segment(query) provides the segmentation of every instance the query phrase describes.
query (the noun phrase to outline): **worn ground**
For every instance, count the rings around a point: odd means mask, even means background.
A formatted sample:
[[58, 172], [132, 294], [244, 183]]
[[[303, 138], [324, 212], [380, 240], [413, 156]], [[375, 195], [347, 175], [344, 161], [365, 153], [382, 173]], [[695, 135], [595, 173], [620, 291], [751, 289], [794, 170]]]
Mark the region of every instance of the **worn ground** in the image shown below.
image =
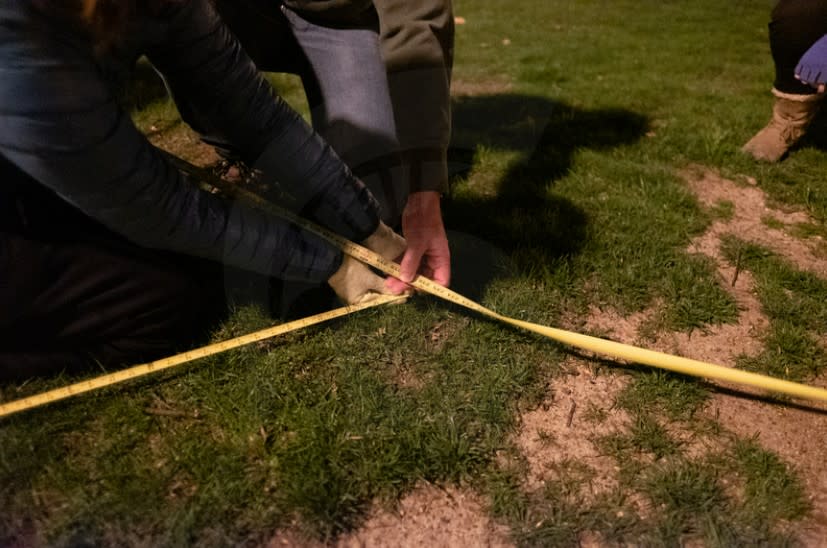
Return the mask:
[[[702, 206], [710, 209], [724, 203], [733, 205], [732, 214], [713, 223], [705, 233], [693, 239], [687, 251], [707, 256], [717, 264], [720, 284], [730, 292], [739, 306], [738, 322], [691, 332], [650, 331], [646, 324], [659, 313], [657, 306], [625, 317], [612, 309], [592, 309], [584, 324], [568, 326], [626, 343], [731, 367], [739, 355], [755, 355], [763, 348], [759, 336], [769, 324], [755, 295], [752, 276], [730, 264], [720, 253], [721, 238], [730, 235], [767, 247], [801, 269], [827, 279], [827, 260], [823, 238], [817, 235], [802, 239], [789, 234], [794, 226], [813, 222], [805, 212], [772, 207], [753, 178], [727, 179], [701, 166], [689, 166], [681, 175]], [[530, 466], [525, 482], [526, 490], [539, 489], [572, 461], [586, 464], [594, 473], [581, 494], [589, 500], [618, 486], [618, 465], [599, 450], [596, 439], [629, 428], [629, 416], [614, 401], [629, 379], [622, 370], [597, 370], [587, 358], [570, 357], [565, 365], [568, 373], [551, 381], [546, 402], [521, 416], [521, 427], [513, 439]], [[782, 457], [803, 480], [812, 508], [809, 518], [797, 525], [797, 536], [804, 546], [820, 547], [827, 537], [827, 479], [824, 469], [827, 449], [827, 404], [816, 403], [788, 404], [767, 398], [756, 390], [720, 385], [703, 408], [701, 415], [719, 422], [727, 431], [742, 437], [755, 437], [761, 445]], [[491, 519], [485, 499], [470, 489], [421, 484], [395, 505], [378, 504], [360, 528], [326, 544], [340, 548], [363, 547], [512, 546], [507, 527]], [[297, 531], [287, 530], [277, 533], [268, 546], [325, 546]], [[200, 146], [194, 136], [185, 136], [189, 159], [202, 165], [215, 161], [209, 150]], [[579, 540], [581, 546], [603, 546], [602, 538], [584, 530]], [[642, 517], [652, 511], [644, 497], [632, 498], [633, 507]], [[717, 442], [695, 439], [694, 452], [710, 451]], [[815, 386], [827, 387], [827, 377], [812, 381]], [[588, 413], [599, 413], [600, 420], [589, 420]], [[401, 378], [401, 384], [414, 382]]]
[[[753, 292], [752, 278], [748, 272], [739, 272], [720, 256], [719, 247], [721, 237], [729, 233], [772, 249], [802, 269], [827, 277], [827, 262], [819, 235], [802, 240], [779, 228], [769, 228], [764, 220], [769, 217], [787, 226], [810, 221], [803, 211], [784, 211], [771, 207], [753, 179], [729, 180], [699, 166], [691, 166], [682, 175], [703, 206], [712, 207], [722, 202], [734, 203], [734, 212], [729, 219], [716, 221], [704, 234], [694, 240], [687, 251], [706, 255], [717, 263], [721, 283], [735, 297], [740, 309], [738, 322], [691, 333], [667, 332], [640, 334], [647, 319], [657, 314], [656, 308], [624, 318], [614, 311], [593, 309], [586, 323], [588, 331], [602, 334], [613, 340], [732, 367], [737, 356], [755, 354], [763, 347], [757, 337], [768, 323]], [[600, 453], [594, 441], [602, 436], [628, 427], [629, 416], [615, 405], [615, 398], [628, 380], [624, 372], [596, 372], [588, 360], [572, 357], [568, 363], [568, 374], [553, 381], [547, 402], [520, 417], [522, 426], [515, 440], [530, 465], [525, 489], [537, 489], [566, 462], [575, 461], [587, 464], [594, 472], [584, 494], [593, 497], [617, 487], [619, 469], [612, 459]], [[762, 397], [758, 391], [731, 386], [714, 391], [702, 413], [736, 435], [757, 438], [761, 445], [783, 457], [803, 480], [812, 506], [811, 516], [798, 526], [800, 541], [807, 546], [820, 547], [827, 537], [827, 475], [824, 470], [827, 447], [827, 403], [786, 404]], [[493, 523], [485, 510], [485, 504], [472, 491], [421, 486], [392, 509], [377, 509], [361, 528], [334, 543], [338, 547], [373, 546], [510, 546], [506, 529]], [[580, 546], [600, 546], [602, 540], [584, 531]], [[603, 419], [597, 423], [584, 419], [587, 410], [603, 409]], [[273, 546], [304, 543], [288, 535], [275, 538]], [[637, 512], [646, 515], [646, 500], [634, 500]], [[827, 379], [819, 378], [811, 384], [827, 388]], [[695, 451], [711, 450], [700, 442]]]

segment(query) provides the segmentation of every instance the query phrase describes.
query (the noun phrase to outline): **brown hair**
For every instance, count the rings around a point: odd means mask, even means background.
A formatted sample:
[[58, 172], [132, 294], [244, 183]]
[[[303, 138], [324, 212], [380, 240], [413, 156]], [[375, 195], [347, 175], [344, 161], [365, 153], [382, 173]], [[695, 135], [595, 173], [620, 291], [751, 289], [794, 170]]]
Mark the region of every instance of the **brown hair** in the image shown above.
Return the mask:
[[134, 0], [81, 0], [80, 7], [80, 16], [83, 24], [91, 32], [96, 45], [96, 49], [101, 50], [107, 49], [116, 43], [117, 39], [123, 30], [129, 17], [134, 10]]
[[88, 33], [94, 43], [95, 49], [99, 53], [107, 50], [116, 45], [126, 29], [130, 18], [139, 13], [154, 16], [160, 15], [166, 7], [183, 3], [187, 0], [31, 0], [36, 7], [43, 11], [60, 17]]
[[98, 6], [99, 0], [83, 0], [82, 7], [82, 16], [84, 20], [90, 21], [94, 19], [94, 16]]

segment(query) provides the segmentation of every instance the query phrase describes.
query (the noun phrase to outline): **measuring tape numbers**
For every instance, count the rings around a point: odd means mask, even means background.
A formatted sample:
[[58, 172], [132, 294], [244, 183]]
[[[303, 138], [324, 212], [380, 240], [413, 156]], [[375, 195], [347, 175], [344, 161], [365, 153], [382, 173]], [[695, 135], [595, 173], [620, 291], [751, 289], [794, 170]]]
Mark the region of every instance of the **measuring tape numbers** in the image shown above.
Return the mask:
[[162, 359], [128, 368], [62, 387], [0, 405], [0, 417], [30, 409], [77, 395], [168, 369], [186, 363], [247, 345], [351, 314], [358, 311], [391, 303], [403, 302], [408, 296], [382, 295], [373, 300], [362, 304], [342, 307], [238, 337], [205, 346]]
[[[410, 284], [414, 288], [502, 323], [529, 331], [573, 347], [603, 355], [691, 376], [730, 382], [804, 399], [827, 401], [827, 390], [768, 376], [641, 348], [604, 339], [537, 324], [504, 316], [422, 276], [418, 276]], [[4, 416], [169, 368], [188, 362], [353, 313], [364, 309], [404, 300], [404, 296], [383, 295], [364, 304], [343, 307], [173, 356], [0, 405], [0, 419]], [[326, 239], [345, 253], [391, 276], [400, 277], [399, 265], [306, 219], [266, 201], [258, 195], [237, 187], [232, 187], [206, 170], [192, 165], [174, 156], [169, 156], [170, 161], [180, 168], [221, 191], [266, 210]]]

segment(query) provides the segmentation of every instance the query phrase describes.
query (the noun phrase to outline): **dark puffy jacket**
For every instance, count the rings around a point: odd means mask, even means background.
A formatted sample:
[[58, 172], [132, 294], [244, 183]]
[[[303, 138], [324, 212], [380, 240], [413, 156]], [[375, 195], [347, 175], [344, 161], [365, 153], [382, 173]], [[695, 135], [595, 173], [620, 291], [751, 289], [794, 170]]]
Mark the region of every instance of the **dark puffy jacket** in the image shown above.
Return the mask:
[[379, 225], [375, 200], [332, 151], [293, 110], [276, 97], [206, 0], [177, 1], [159, 17], [138, 17], [130, 23], [118, 47], [107, 55], [96, 55], [88, 38], [57, 18], [36, 11], [29, 0], [0, 3], [0, 155], [18, 169], [19, 176], [0, 179], [0, 200], [7, 200], [17, 179], [34, 179], [89, 216], [140, 245], [195, 255], [275, 276], [321, 281], [327, 279], [341, 263], [341, 253], [323, 240], [281, 220], [241, 204], [231, 204], [190, 184], [142, 135], [116, 101], [116, 91], [141, 55], [146, 55], [176, 93], [192, 103], [244, 153], [249, 164], [267, 166], [267, 173], [305, 206], [304, 213], [349, 238], [359, 241]]

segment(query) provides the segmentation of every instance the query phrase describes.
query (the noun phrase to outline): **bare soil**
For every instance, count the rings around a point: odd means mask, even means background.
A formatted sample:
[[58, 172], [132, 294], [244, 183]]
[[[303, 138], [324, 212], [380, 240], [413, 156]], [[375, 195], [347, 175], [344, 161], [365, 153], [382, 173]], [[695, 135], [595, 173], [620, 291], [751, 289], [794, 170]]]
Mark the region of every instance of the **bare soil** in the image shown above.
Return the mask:
[[[720, 255], [720, 239], [729, 234], [771, 249], [802, 269], [827, 278], [827, 257], [823, 256], [824, 243], [819, 236], [803, 240], [792, 236], [786, 229], [813, 222], [803, 211], [784, 211], [770, 206], [754, 180], [730, 181], [707, 169], [692, 167], [682, 174], [702, 205], [710, 208], [727, 201], [734, 206], [731, 218], [715, 221], [706, 232], [692, 241], [687, 251], [708, 256], [717, 267], [721, 285], [731, 293], [740, 310], [737, 324], [708, 327], [700, 332], [661, 332], [643, 337], [643, 327], [658, 313], [658, 304], [646, 311], [625, 317], [612, 310], [592, 309], [583, 329], [608, 336], [615, 340], [731, 367], [739, 355], [756, 355], [762, 350], [761, 335], [769, 325], [754, 292], [754, 281], [749, 272], [739, 272]], [[622, 373], [611, 371], [597, 374], [586, 359], [571, 357], [565, 367], [568, 373], [552, 381], [546, 402], [521, 416], [521, 427], [514, 440], [530, 465], [525, 489], [541, 489], [545, 482], [558, 479], [567, 462], [579, 462], [591, 469], [591, 477], [579, 495], [587, 500], [617, 486], [617, 464], [596, 450], [594, 439], [627, 428], [630, 417], [613, 403], [628, 380]], [[753, 390], [726, 385], [714, 393], [702, 413], [738, 436], [756, 436], [761, 445], [782, 457], [802, 479], [813, 508], [809, 517], [798, 525], [799, 539], [805, 546], [821, 547], [827, 538], [827, 475], [824, 471], [827, 452], [827, 405], [817, 403], [787, 404], [767, 398]], [[336, 547], [511, 546], [506, 529], [492, 522], [485, 512], [485, 502], [468, 490], [453, 488], [446, 490], [424, 484], [402, 499], [395, 510], [377, 509], [360, 529], [336, 541]], [[270, 546], [309, 545], [287, 532], [275, 537]], [[585, 530], [579, 542], [585, 546], [601, 546], [601, 539]], [[633, 500], [639, 512], [647, 514], [646, 502]], [[811, 380], [814, 386], [827, 387], [827, 377]]]
[[[805, 213], [778, 210], [769, 206], [763, 193], [752, 180], [741, 183], [726, 179], [711, 171], [695, 167], [683, 173], [688, 185], [702, 204], [709, 207], [728, 201], [735, 207], [731, 218], [714, 222], [708, 231], [691, 242], [687, 251], [704, 255], [715, 261], [722, 286], [732, 294], [740, 310], [737, 324], [710, 327], [701, 332], [656, 332], [654, 341], [641, 335], [645, 324], [657, 314], [659, 306], [625, 317], [612, 310], [592, 309], [584, 328], [619, 341], [726, 366], [733, 366], [738, 355], [755, 355], [763, 348], [759, 337], [769, 324], [754, 293], [754, 281], [749, 272], [737, 272], [720, 254], [721, 238], [730, 234], [769, 248], [800, 268], [823, 277], [827, 277], [827, 258], [820, 254], [821, 238], [797, 239], [783, 229], [770, 228], [764, 220], [772, 218], [774, 226], [790, 227], [814, 222]], [[827, 474], [824, 467], [827, 454], [827, 405], [819, 403], [784, 404], [754, 390], [724, 385], [722, 390], [715, 391], [702, 413], [736, 435], [756, 438], [763, 447], [778, 454], [801, 478], [813, 507], [810, 516], [798, 525], [799, 539], [805, 546], [823, 546], [827, 538]], [[531, 464], [532, 476], [528, 483], [541, 481], [561, 458], [571, 457], [595, 464], [598, 485], [611, 485], [613, 481], [612, 466], [598, 455], [590, 441], [607, 428], [612, 429], [623, 425], [622, 413], [611, 412], [604, 423], [572, 429], [562, 424], [567, 407], [564, 398], [554, 397], [546, 411], [533, 411], [523, 416], [523, 429], [517, 438]], [[623, 378], [609, 374], [598, 383], [586, 373], [557, 380], [554, 393], [562, 392], [589, 404], [602, 400], [604, 407], [610, 404], [624, 383]], [[565, 452], [553, 446], [541, 447], [534, 437], [539, 429], [551, 431], [564, 442]], [[827, 379], [823, 376], [810, 382], [813, 386], [827, 387]]]
[[[707, 415], [717, 418], [727, 429], [741, 436], [756, 436], [762, 446], [776, 453], [794, 468], [804, 483], [812, 505], [812, 514], [802, 525], [801, 541], [809, 546], [823, 546], [827, 538], [827, 476], [825, 465], [827, 457], [827, 404], [808, 402], [796, 406], [746, 397], [741, 393], [715, 392], [706, 410]], [[761, 190], [751, 184], [740, 184], [723, 178], [708, 170], [696, 169], [686, 174], [688, 183], [703, 205], [712, 205], [723, 199], [735, 204], [733, 219], [715, 222], [708, 232], [693, 242], [690, 251], [707, 254], [715, 261], [724, 280], [731, 279], [732, 271], [721, 258], [716, 243], [724, 234], [733, 234], [743, 239], [768, 247], [802, 269], [827, 278], [827, 258], [818, 252], [822, 238], [817, 237], [801, 240], [793, 237], [783, 230], [769, 228], [760, 219], [767, 216], [787, 226], [814, 222], [803, 212], [784, 212], [769, 207]], [[762, 325], [760, 305], [751, 296], [751, 280], [742, 273], [733, 292], [742, 308], [739, 324], [751, 324], [750, 333], [754, 334]], [[754, 351], [746, 337], [741, 344], [737, 338], [725, 343], [735, 346], [721, 346], [719, 352], [721, 358]], [[827, 388], [827, 377], [822, 375], [808, 384]], [[693, 350], [688, 341], [678, 348], [688, 356]], [[728, 360], [721, 359], [724, 365], [732, 365]]]
[[414, 548], [450, 547], [459, 546], [501, 548], [513, 546], [509, 539], [507, 529], [492, 522], [486, 515], [483, 501], [470, 491], [454, 488], [442, 489], [424, 483], [400, 501], [395, 511], [381, 510], [374, 513], [360, 530], [338, 540], [334, 546], [338, 548], [386, 547], [393, 548], [404, 546]]
[[[728, 234], [767, 247], [802, 269], [827, 279], [827, 258], [824, 253], [825, 243], [819, 235], [801, 240], [787, 231], [799, 224], [814, 223], [805, 212], [774, 209], [754, 180], [731, 181], [710, 170], [695, 165], [681, 174], [702, 205], [710, 208], [726, 201], [735, 206], [730, 219], [715, 221], [705, 233], [692, 241], [687, 251], [708, 256], [716, 263], [721, 283], [734, 297], [740, 309], [738, 324], [710, 327], [701, 332], [658, 332], [653, 340], [641, 337], [641, 327], [658, 312], [656, 308], [624, 318], [612, 310], [593, 309], [584, 327], [589, 331], [605, 334], [615, 340], [731, 367], [738, 355], [756, 355], [762, 347], [759, 337], [769, 324], [754, 293], [754, 282], [749, 272], [738, 271], [720, 256], [720, 239]], [[582, 358], [568, 361], [569, 374], [553, 381], [548, 402], [521, 417], [522, 427], [514, 439], [529, 462], [530, 473], [525, 488], [537, 489], [556, 474], [564, 460], [578, 460], [594, 471], [585, 496], [596, 496], [617, 484], [615, 463], [595, 450], [594, 438], [623, 428], [629, 423], [625, 412], [614, 407], [614, 399], [627, 381], [621, 373], [608, 372], [597, 375]], [[714, 392], [703, 413], [739, 436], [756, 436], [762, 446], [778, 454], [797, 472], [805, 486], [812, 505], [811, 515], [800, 525], [800, 541], [806, 546], [823, 546], [827, 537], [827, 405], [809, 402], [800, 405], [779, 403], [740, 387], [724, 387], [731, 389]], [[337, 540], [335, 546], [342, 548], [360, 547], [511, 546], [506, 528], [492, 522], [485, 510], [486, 502], [469, 490], [422, 485], [399, 502], [395, 510], [376, 509], [360, 529]], [[187, 143], [166, 143], [162, 132], [152, 140], [166, 148], [186, 151], [186, 158], [203, 166], [217, 160], [213, 152], [189, 133], [182, 137]], [[306, 539], [286, 530], [273, 537], [269, 546], [312, 546]], [[600, 539], [584, 531], [581, 545], [600, 545]], [[463, 94], [472, 95], [482, 91], [472, 84], [461, 86]], [[509, 81], [490, 84], [499, 92], [510, 88]], [[811, 381], [814, 386], [827, 387], [825, 376]], [[602, 412], [603, 421], [588, 420], [588, 415]], [[644, 503], [638, 503], [639, 510], [645, 514]]]
[[454, 488], [443, 489], [423, 482], [391, 509], [377, 507], [359, 530], [338, 538], [335, 542], [328, 544], [310, 540], [292, 531], [279, 532], [268, 544], [268, 548], [294, 547], [311, 548], [394, 548], [403, 547], [418, 548], [451, 547], [508, 548], [513, 546], [509, 538], [507, 529], [492, 522], [486, 515], [483, 502], [470, 491]]

